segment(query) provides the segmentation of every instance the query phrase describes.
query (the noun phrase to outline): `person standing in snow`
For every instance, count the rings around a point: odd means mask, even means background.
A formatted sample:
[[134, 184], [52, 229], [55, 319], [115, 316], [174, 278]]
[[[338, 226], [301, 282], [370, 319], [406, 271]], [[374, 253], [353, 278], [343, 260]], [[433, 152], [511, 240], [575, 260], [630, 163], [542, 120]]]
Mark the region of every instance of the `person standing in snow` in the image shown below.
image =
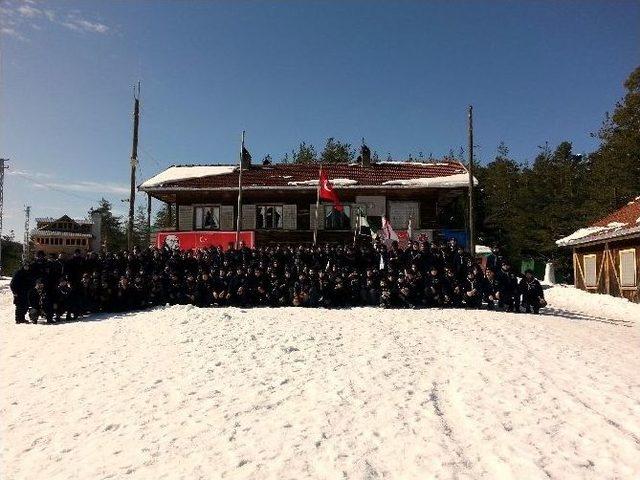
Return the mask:
[[506, 262], [502, 264], [498, 277], [499, 283], [499, 288], [497, 296], [499, 308], [510, 312], [520, 312], [520, 298], [518, 284], [518, 278], [512, 270], [510, 264]]
[[534, 314], [538, 314], [541, 307], [547, 306], [544, 297], [544, 293], [540, 283], [535, 277], [533, 270], [529, 269], [525, 271], [525, 275], [520, 282], [519, 289], [522, 295], [522, 302], [526, 313], [531, 313], [532, 309]]
[[31, 270], [28, 263], [24, 263], [18, 271], [13, 276], [10, 283], [10, 288], [13, 295], [13, 302], [15, 306], [15, 324], [28, 323], [25, 318], [28, 311], [28, 296], [32, 286]]
[[491, 248], [491, 254], [487, 256], [486, 267], [487, 269], [491, 269], [495, 272], [499, 272], [501, 270], [502, 266], [506, 261], [498, 245], [494, 244]]

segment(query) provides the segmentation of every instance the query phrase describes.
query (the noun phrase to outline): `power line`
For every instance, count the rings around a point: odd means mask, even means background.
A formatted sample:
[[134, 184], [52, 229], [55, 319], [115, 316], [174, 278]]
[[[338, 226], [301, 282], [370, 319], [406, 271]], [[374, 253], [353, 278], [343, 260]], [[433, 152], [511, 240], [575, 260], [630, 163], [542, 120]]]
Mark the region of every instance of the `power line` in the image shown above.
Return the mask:
[[29, 175], [22, 172], [14, 171], [13, 170], [12, 175], [17, 175], [36, 186], [48, 189], [66, 195], [77, 198], [83, 200], [87, 200], [93, 202], [98, 202], [99, 200], [81, 195], [71, 192], [62, 189], [48, 184], [39, 182], [35, 180]]

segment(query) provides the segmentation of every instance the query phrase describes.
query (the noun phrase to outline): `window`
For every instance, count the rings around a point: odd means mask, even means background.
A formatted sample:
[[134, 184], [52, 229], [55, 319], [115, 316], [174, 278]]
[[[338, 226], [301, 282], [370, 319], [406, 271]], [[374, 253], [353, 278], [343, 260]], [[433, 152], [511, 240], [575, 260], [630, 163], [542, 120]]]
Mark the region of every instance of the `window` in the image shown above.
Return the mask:
[[283, 229], [283, 207], [280, 205], [259, 205], [256, 209], [256, 229]]
[[583, 259], [584, 267], [584, 275], [585, 287], [597, 287], [596, 264], [596, 257], [595, 253], [590, 255], [584, 255]]
[[219, 230], [220, 212], [220, 206], [196, 206], [194, 209], [195, 220], [194, 224], [196, 230]]
[[619, 251], [620, 271], [620, 287], [635, 287], [637, 283], [636, 273], [637, 275], [636, 257], [636, 253], [635, 249], [628, 249]]
[[82, 239], [82, 244], [83, 246], [86, 245], [86, 239]]
[[330, 230], [351, 230], [351, 206], [343, 206], [343, 211], [336, 210], [333, 206], [325, 205], [325, 229]]

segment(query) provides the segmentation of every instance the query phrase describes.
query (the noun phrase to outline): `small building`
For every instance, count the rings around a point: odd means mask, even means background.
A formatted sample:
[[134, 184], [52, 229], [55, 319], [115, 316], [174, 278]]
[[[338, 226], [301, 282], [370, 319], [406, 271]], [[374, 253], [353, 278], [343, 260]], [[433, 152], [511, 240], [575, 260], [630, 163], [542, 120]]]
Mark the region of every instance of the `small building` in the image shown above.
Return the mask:
[[51, 254], [64, 253], [71, 254], [77, 249], [83, 252], [91, 250], [98, 251], [101, 245], [101, 238], [100, 234], [101, 226], [101, 216], [97, 213], [92, 215], [92, 220], [80, 219], [73, 219], [66, 215], [58, 218], [36, 218], [36, 228], [31, 234], [31, 239], [34, 245], [35, 251], [42, 251], [47, 255]]
[[[316, 216], [316, 199], [320, 165], [315, 163], [245, 165], [242, 172], [242, 239], [247, 245], [256, 246], [274, 243], [312, 243], [317, 218], [318, 243], [343, 242], [352, 238], [359, 214], [366, 216], [371, 225], [381, 225], [382, 216], [386, 216], [400, 236], [406, 234], [410, 220], [414, 238], [455, 237], [462, 243], [466, 243], [466, 228], [463, 203], [468, 192], [468, 172], [462, 163], [451, 160], [436, 162], [371, 162], [366, 160], [360, 163], [326, 164], [322, 166], [344, 206], [343, 212], [336, 211], [331, 203], [322, 202]], [[212, 245], [230, 246], [235, 239], [239, 174], [238, 167], [233, 165], [186, 165], [172, 166], [141, 184], [138, 189], [167, 204], [175, 205], [176, 217], [171, 228], [157, 233], [157, 244], [177, 242], [181, 248], [194, 248]]]
[[604, 293], [625, 298], [640, 303], [640, 196], [620, 209], [584, 228], [580, 229], [556, 242], [557, 246], [573, 248], [574, 283], [577, 288], [596, 293]]

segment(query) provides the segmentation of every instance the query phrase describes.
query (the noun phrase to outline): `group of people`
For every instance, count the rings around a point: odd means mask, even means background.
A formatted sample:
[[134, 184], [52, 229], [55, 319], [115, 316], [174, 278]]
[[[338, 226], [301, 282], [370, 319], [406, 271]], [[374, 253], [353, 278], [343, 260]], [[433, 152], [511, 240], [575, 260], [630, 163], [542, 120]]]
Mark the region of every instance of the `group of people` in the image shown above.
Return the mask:
[[287, 306], [337, 308], [376, 306], [387, 308], [462, 307], [477, 309], [483, 307], [514, 312], [537, 312], [545, 304], [543, 290], [531, 271], [519, 276], [496, 247], [483, 266], [452, 238], [446, 243], [413, 241], [403, 250], [396, 241], [388, 248], [381, 241], [350, 245], [272, 245], [252, 249], [242, 245], [236, 249], [209, 248], [183, 251], [166, 247], [142, 249], [135, 246], [131, 251], [75, 253], [68, 257], [63, 254], [51, 259], [39, 251], [33, 261], [22, 266], [11, 281], [17, 323], [37, 323], [42, 317], [47, 323], [74, 319], [96, 312], [126, 312], [163, 305], [190, 304], [202, 307], [282, 307]]

